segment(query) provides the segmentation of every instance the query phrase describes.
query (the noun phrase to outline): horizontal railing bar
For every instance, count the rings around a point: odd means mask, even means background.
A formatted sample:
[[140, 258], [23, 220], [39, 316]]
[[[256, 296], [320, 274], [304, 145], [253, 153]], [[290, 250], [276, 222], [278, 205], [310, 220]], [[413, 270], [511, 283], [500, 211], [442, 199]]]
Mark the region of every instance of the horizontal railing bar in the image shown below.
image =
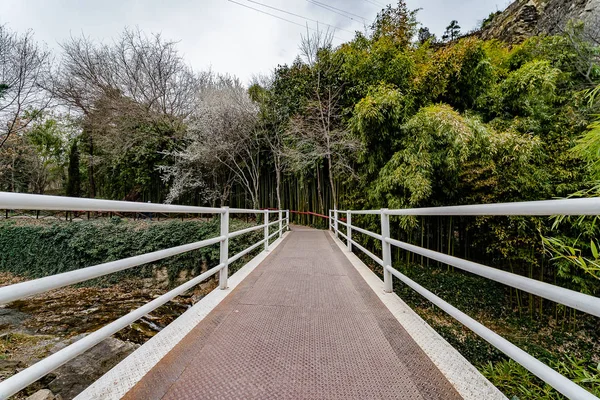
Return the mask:
[[366, 215], [379, 215], [381, 212], [381, 210], [348, 210], [344, 211], [338, 210], [338, 214], [348, 213], [352, 214], [361, 215], [359, 214]]
[[417, 292], [450, 315], [496, 348], [514, 360], [542, 380], [570, 399], [591, 400], [598, 400], [598, 398], [586, 390], [538, 360], [510, 342], [448, 303], [436, 295], [393, 268], [386, 266], [385, 268], [393, 275]]
[[401, 210], [387, 210], [388, 215], [424, 215], [457, 216], [534, 216], [569, 215], [600, 215], [600, 199], [596, 198], [586, 198], [582, 199], [567, 199], [523, 202], [471, 205]]
[[221, 214], [225, 211], [220, 208], [215, 208], [161, 204], [121, 201], [91, 199], [29, 194], [0, 192], [0, 209], [27, 210], [49, 210], [72, 211], [92, 211], [115, 212], [148, 212], [171, 213], [194, 213]]
[[381, 258], [378, 257], [372, 253], [364, 247], [355, 241], [351, 239], [350, 240], [351, 243], [362, 251], [380, 265], [383, 266], [383, 262]]
[[287, 225], [282, 226], [282, 229], [280, 230], [275, 231], [275, 232], [268, 236], [268, 238], [269, 240], [275, 236], [279, 234], [279, 232], [283, 231], [283, 230], [289, 226], [289, 225], [285, 224]]
[[348, 240], [348, 239], [347, 235], [338, 230], [337, 233], [340, 236], [347, 240]]
[[226, 238], [223, 235], [218, 237], [154, 252], [96, 265], [37, 279], [32, 280], [3, 287], [0, 287], [0, 304], [3, 304], [26, 297], [88, 280], [165, 258], [215, 244]]
[[264, 224], [262, 225], [254, 226], [252, 227], [236, 231], [229, 233], [228, 237], [231, 238], [233, 238], [248, 233], [258, 230], [262, 229], [266, 226]]
[[350, 228], [354, 231], [356, 231], [372, 237], [379, 240], [382, 240], [382, 235], [354, 226], [353, 226]]
[[143, 306], [133, 311], [77, 341], [63, 349], [38, 362], [32, 366], [1, 382], [0, 383], [0, 398], [5, 399], [21, 390], [85, 351], [159, 307], [195, 286], [209, 277], [220, 271], [224, 265], [219, 265], [183, 284]]
[[249, 209], [231, 208], [229, 210], [230, 214], [264, 214], [264, 210]]
[[228, 264], [230, 264], [238, 260], [242, 257], [249, 253], [253, 250], [262, 245], [263, 245], [266, 240], [264, 239], [263, 239], [258, 242], [250, 246], [244, 250], [239, 253], [228, 259]]
[[229, 211], [230, 213], [241, 214], [253, 214], [251, 213], [258, 214], [263, 214], [266, 212], [270, 214], [282, 212], [282, 213], [286, 211], [287, 210], [264, 210], [250, 209], [230, 208]]
[[280, 220], [277, 220], [269, 223], [268, 226], [271, 226], [277, 224], [281, 221], [286, 220], [284, 219]]
[[[600, 215], [600, 198], [581, 198], [577, 199], [566, 199], [520, 202], [487, 204], [452, 206], [387, 210], [385, 214], [399, 216], [403, 215], [422, 216], [540, 216], [563, 215]], [[351, 210], [347, 211], [338, 211], [338, 213], [343, 213], [348, 212], [352, 214], [381, 214], [381, 210]]]
[[487, 266], [423, 248], [393, 239], [385, 238], [386, 242], [403, 249], [458, 268], [463, 270], [528, 292], [587, 313], [600, 317], [600, 298], [588, 295], [515, 274], [511, 273]]
[[335, 221], [339, 224], [337, 225], [342, 225], [346, 227], [348, 226], [347, 223], [344, 222], [339, 219], [338, 219]]

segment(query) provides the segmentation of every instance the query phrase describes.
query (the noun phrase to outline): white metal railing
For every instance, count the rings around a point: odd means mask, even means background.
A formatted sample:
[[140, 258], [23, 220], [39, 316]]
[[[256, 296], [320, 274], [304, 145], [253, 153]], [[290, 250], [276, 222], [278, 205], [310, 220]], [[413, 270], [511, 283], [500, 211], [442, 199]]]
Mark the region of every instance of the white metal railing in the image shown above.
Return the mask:
[[[284, 230], [289, 228], [289, 210], [254, 210], [227, 208], [213, 208], [116, 201], [9, 193], [0, 192], [0, 209], [19, 210], [100, 211], [125, 212], [150, 212], [200, 214], [220, 214], [220, 236], [201, 241], [63, 273], [3, 287], [0, 287], [0, 304], [5, 304], [15, 300], [81, 282], [151, 262], [219, 243], [220, 249], [220, 260], [218, 265], [137, 309], [90, 334], [22, 371], [0, 382], [0, 398], [4, 399], [14, 394], [52, 371], [130, 324], [205, 280], [218, 273], [220, 289], [227, 289], [228, 266], [264, 244], [264, 251], [269, 251], [269, 241], [276, 236], [281, 238]], [[263, 239], [234, 255], [229, 256], [229, 239], [243, 235], [263, 228]], [[264, 215], [263, 224], [233, 232], [229, 231], [230, 214], [253, 214]], [[270, 235], [269, 227], [278, 223], [277, 230]], [[279, 218], [271, 223], [269, 216], [275, 212]]]
[[[587, 198], [585, 199], [573, 199], [445, 207], [387, 210], [351, 210], [345, 211], [329, 210], [329, 227], [337, 237], [341, 236], [346, 239], [348, 251], [352, 251], [352, 247], [356, 247], [383, 267], [384, 292], [390, 293], [393, 289], [392, 278], [394, 276], [442, 309], [489, 343], [517, 362], [568, 398], [573, 399], [598, 400], [597, 397], [459, 310], [392, 267], [391, 245], [458, 268], [469, 272], [539, 296], [590, 314], [600, 317], [600, 298], [588, 295], [462, 259], [390, 238], [389, 217], [407, 215], [420, 216], [532, 216], [571, 215], [600, 215], [600, 198]], [[381, 215], [380, 234], [369, 231], [352, 225], [352, 215]], [[381, 241], [382, 249], [382, 258], [378, 257], [351, 238], [353, 231], [359, 232]], [[345, 234], [339, 231], [339, 224], [346, 227]], [[346, 222], [340, 221], [340, 213], [345, 214]]]

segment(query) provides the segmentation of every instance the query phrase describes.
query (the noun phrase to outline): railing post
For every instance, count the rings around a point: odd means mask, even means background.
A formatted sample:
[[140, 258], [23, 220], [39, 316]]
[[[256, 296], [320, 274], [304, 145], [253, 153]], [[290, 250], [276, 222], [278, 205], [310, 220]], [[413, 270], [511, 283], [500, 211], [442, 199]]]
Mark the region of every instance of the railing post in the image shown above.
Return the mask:
[[287, 230], [290, 231], [290, 211], [288, 210], [286, 210], [286, 220]]
[[332, 211], [330, 208], [328, 212], [329, 217], [328, 220], [329, 226], [329, 230], [332, 230]]
[[390, 237], [389, 218], [389, 214], [387, 214], [388, 209], [381, 209], [381, 224], [382, 246], [383, 275], [384, 279], [384, 292], [389, 293], [393, 292], [392, 278], [392, 274], [388, 271], [387, 266], [391, 267], [391, 246], [385, 239]]
[[282, 210], [280, 210], [278, 211], [279, 223], [279, 238], [281, 238], [283, 233], [283, 217]]
[[220, 243], [220, 263], [224, 267], [220, 270], [219, 277], [219, 282], [221, 290], [227, 289], [228, 269], [228, 251], [229, 229], [229, 207], [223, 207], [223, 213], [221, 214], [220, 235], [225, 237]]
[[349, 252], [352, 252], [352, 241], [351, 243], [352, 238], [351, 219], [351, 215], [350, 211], [346, 211], [346, 218], [347, 218], [346, 222], [347, 226], [347, 248]]
[[264, 213], [264, 239], [265, 241], [264, 246], [264, 250], [265, 252], [269, 251], [269, 225], [268, 227], [269, 221], [269, 210], [265, 210]]
[[338, 232], [338, 210], [336, 209], [332, 212], [334, 212], [334, 230], [336, 238], [338, 238], [339, 237]]

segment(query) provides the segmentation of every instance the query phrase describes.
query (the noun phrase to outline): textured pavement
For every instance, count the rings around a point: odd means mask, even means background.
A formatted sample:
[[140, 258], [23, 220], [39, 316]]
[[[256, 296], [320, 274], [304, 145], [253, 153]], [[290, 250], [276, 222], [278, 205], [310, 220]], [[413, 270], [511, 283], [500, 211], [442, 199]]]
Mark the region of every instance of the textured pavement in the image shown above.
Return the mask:
[[168, 399], [172, 400], [205, 399], [460, 399], [459, 395], [368, 286], [325, 231], [295, 228], [282, 244], [138, 383], [126, 394], [125, 399]]

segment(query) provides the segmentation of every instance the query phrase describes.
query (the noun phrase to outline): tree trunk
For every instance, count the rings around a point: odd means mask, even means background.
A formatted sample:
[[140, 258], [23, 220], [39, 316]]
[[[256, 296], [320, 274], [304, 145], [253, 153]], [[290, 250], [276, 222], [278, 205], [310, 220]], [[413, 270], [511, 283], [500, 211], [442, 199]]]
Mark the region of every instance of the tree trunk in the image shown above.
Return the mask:
[[321, 178], [319, 165], [317, 164], [316, 168], [317, 184], [318, 198], [319, 206], [319, 210], [321, 214], [324, 214], [324, 202], [321, 184]]
[[282, 209], [281, 198], [280, 188], [281, 186], [281, 168], [280, 161], [278, 156], [273, 157], [275, 161], [276, 183], [277, 209]]
[[94, 148], [93, 139], [90, 133], [89, 140], [89, 157], [88, 170], [89, 190], [89, 194], [90, 198], [96, 198], [96, 191], [94, 175], [94, 164], [93, 166], [94, 160], [93, 156]]
[[334, 183], [333, 173], [332, 168], [331, 156], [329, 153], [327, 156], [329, 171], [329, 179], [331, 188], [333, 205], [334, 205], [334, 209], [336, 210], [338, 209], [337, 198], [336, 189]]

